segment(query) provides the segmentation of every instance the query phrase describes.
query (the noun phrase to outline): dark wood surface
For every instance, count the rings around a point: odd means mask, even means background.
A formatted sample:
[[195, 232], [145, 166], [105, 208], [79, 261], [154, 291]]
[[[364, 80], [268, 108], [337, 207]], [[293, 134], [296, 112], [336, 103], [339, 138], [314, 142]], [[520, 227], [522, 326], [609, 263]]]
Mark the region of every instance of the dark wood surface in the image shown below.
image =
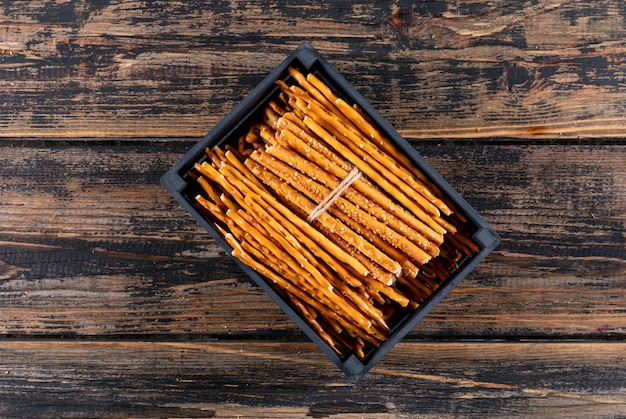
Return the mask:
[[[621, 1], [346, 2], [135, 2], [73, 1], [0, 1], [0, 417], [324, 417], [369, 418], [414, 417], [626, 417], [626, 39], [626, 9]], [[159, 177], [302, 41], [309, 41], [385, 116], [502, 236], [501, 245], [358, 384], [351, 384], [159, 185]]]

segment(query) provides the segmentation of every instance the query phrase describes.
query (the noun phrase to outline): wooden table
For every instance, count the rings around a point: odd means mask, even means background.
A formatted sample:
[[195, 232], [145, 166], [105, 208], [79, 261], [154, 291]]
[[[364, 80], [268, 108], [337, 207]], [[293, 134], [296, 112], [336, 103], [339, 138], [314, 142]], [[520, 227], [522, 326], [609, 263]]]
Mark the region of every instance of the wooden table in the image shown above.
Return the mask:
[[[626, 413], [626, 83], [626, 9], [621, 1], [525, 1], [323, 2], [205, 2], [41, 0], [2, 2], [0, 9], [0, 417], [330, 417], [353, 418], [427, 417], [625, 417]], [[159, 177], [302, 41], [309, 41], [387, 118], [502, 236], [502, 244], [358, 384], [351, 384], [159, 185]]]

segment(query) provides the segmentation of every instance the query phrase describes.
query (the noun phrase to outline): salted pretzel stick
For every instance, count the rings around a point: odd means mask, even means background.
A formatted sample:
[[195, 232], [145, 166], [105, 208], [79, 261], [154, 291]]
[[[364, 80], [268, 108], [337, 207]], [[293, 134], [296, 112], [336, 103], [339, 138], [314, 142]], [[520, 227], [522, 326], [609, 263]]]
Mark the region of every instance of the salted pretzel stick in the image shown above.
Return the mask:
[[[432, 186], [427, 178], [402, 154], [385, 138], [363, 114], [360, 110], [349, 106], [344, 100], [336, 96], [327, 85], [310, 72], [306, 77], [309, 84], [324, 95], [327, 101], [333, 104], [334, 109], [338, 109], [340, 114], [344, 116], [344, 121], [349, 121], [348, 126], [355, 127], [381, 147], [397, 161], [410, 171], [420, 180], [427, 185]], [[436, 196], [431, 196], [429, 200], [448, 216], [452, 211], [445, 202]], [[305, 85], [301, 84], [303, 88], [308, 91]], [[410, 178], [408, 182], [412, 183]]]
[[[267, 169], [259, 172], [253, 171], [264, 183], [298, 207], [304, 213], [309, 214], [315, 209], [316, 205], [309, 199], [296, 189], [283, 182], [278, 176], [269, 174], [268, 172], [280, 171], [281, 167], [277, 164], [277, 160], [270, 157], [264, 153], [255, 152], [249, 157], [253, 160]], [[397, 274], [401, 274], [401, 266], [378, 249], [343, 223], [326, 213], [322, 213], [315, 222], [325, 226], [328, 230], [342, 235], [349, 241], [359, 250], [391, 272]]]
[[388, 331], [388, 326], [385, 324], [381, 314], [361, 299], [346, 286], [342, 283], [337, 281], [333, 284], [316, 269], [309, 261], [306, 257], [301, 256], [298, 252], [304, 253], [304, 249], [298, 245], [297, 240], [292, 236], [281, 226], [265, 213], [259, 205], [250, 200], [249, 203], [252, 210], [256, 216], [261, 218], [260, 223], [270, 235], [275, 238], [288, 253], [296, 260], [300, 263], [301, 268], [305, 270], [304, 273], [308, 271], [313, 278], [317, 281], [320, 288], [325, 295], [339, 306], [344, 308], [356, 320], [367, 329], [370, 329], [368, 323], [363, 323], [363, 319], [353, 311], [347, 301], [341, 302], [333, 289], [337, 286], [340, 293], [351, 301], [364, 313], [368, 314]]
[[[277, 122], [277, 129], [283, 129], [286, 127], [285, 123], [289, 123], [293, 128], [291, 129], [295, 132], [302, 130], [303, 132], [307, 132], [307, 129], [302, 120], [296, 113], [295, 110], [290, 110], [292, 111], [287, 112], [281, 116]], [[338, 163], [339, 161], [334, 162]]]
[[207, 179], [202, 176], [198, 176], [196, 180], [201, 187], [207, 194], [210, 199], [216, 204], [219, 204], [220, 200], [219, 199], [219, 194]]
[[[348, 321], [338, 314], [338, 312], [329, 308], [297, 287], [291, 285], [288, 281], [265, 266], [265, 264], [256, 260], [247, 252], [243, 248], [237, 239], [230, 233], [226, 233], [225, 239], [233, 249], [232, 255], [240, 260], [247, 265], [272, 282], [276, 284], [282, 289], [296, 296], [321, 312], [326, 317], [333, 319], [340, 324], [347, 330], [356, 335], [360, 333], [358, 326]], [[383, 336], [379, 341], [384, 340]]]
[[449, 233], [453, 233], [452, 234], [457, 232], [457, 228], [442, 216], [438, 216], [440, 217], [433, 217], [433, 219], [436, 222]]
[[[269, 239], [263, 243], [264, 247], [271, 249], [277, 256], [286, 261], [291, 268], [298, 274], [298, 284], [322, 301], [327, 300], [342, 310], [361, 327], [367, 330], [371, 330], [371, 322], [357, 310], [353, 309], [351, 303], [344, 299], [340, 295], [333, 292], [333, 287], [308, 261], [305, 257], [292, 247], [294, 241], [289, 240], [290, 236], [285, 230], [276, 230], [279, 226], [264, 216], [262, 208], [253, 203], [251, 209], [256, 216], [262, 229], [256, 228], [250, 222], [245, 220], [241, 210], [236, 212], [231, 209], [226, 214], [245, 230], [259, 232], [258, 237], [263, 238], [265, 232], [280, 244], [280, 248]], [[350, 300], [358, 305], [359, 309], [364, 310], [387, 328], [381, 315], [350, 294]], [[345, 295], [347, 291], [340, 291]]]
[[378, 184], [406, 207], [431, 229], [440, 234], [444, 234], [447, 232], [426, 213], [400, 190], [384, 178], [375, 170], [345, 146], [338, 141], [311, 117], [307, 116], [304, 119], [305, 124], [321, 138], [337, 150], [371, 179]]
[[224, 151], [224, 150], [218, 147], [216, 147], [210, 151], [212, 152], [210, 153], [209, 153], [206, 148], [205, 151], [209, 156], [213, 155], [214, 157], [213, 163], [214, 167], [218, 168], [227, 161]]
[[221, 188], [228, 192], [236, 201], [242, 202], [244, 198], [236, 189], [232, 188], [221, 173], [216, 170], [213, 166], [206, 162], [201, 163], [197, 163], [194, 165], [194, 169], [203, 176], [218, 184]]
[[[404, 253], [400, 250], [397, 249], [381, 238], [373, 234], [372, 239], [372, 243], [383, 250], [387, 254], [392, 258], [400, 263], [402, 267], [402, 275], [414, 278], [420, 270], [413, 261]], [[390, 286], [390, 281], [387, 281], [386, 284]], [[380, 282], [386, 283], [382, 281]]]
[[316, 332], [325, 343], [335, 350], [339, 355], [343, 354], [345, 350], [343, 345], [331, 336], [323, 326], [317, 321], [317, 312], [312, 308], [307, 306], [299, 299], [291, 294], [285, 293], [288, 300], [296, 310], [301, 313], [305, 320]]
[[[346, 253], [316, 230], [310, 225], [301, 219], [288, 208], [282, 204], [266, 190], [257, 187], [252, 183], [246, 185], [246, 193], [252, 193], [252, 198], [257, 198], [263, 201], [267, 205], [272, 207], [286, 219], [291, 221], [295, 227], [313, 240], [322, 248], [334, 256], [340, 261], [350, 266], [364, 276], [368, 274], [367, 269], [359, 262], [350, 255]], [[223, 175], [209, 165], [201, 164], [203, 165], [196, 164], [195, 168], [221, 186], [237, 199], [243, 202], [244, 198], [239, 191], [230, 185], [226, 180]]]
[[245, 138], [246, 143], [251, 144], [253, 144], [259, 142], [260, 138], [257, 133], [256, 133], [252, 130], [251, 130], [247, 132], [244, 138]]
[[[311, 117], [327, 131], [340, 141], [348, 149], [361, 161], [363, 166], [368, 166], [379, 175], [379, 178], [384, 179], [387, 184], [393, 184], [397, 190], [402, 191], [403, 196], [407, 197], [414, 201], [419, 207], [418, 216], [426, 223], [441, 234], [445, 233], [445, 229], [438, 229], [432, 221], [438, 225], [442, 224], [438, 222], [439, 210], [431, 203], [418, 191], [409, 186], [405, 181], [396, 175], [393, 171], [388, 169], [387, 165], [393, 164], [390, 160], [383, 164], [379, 160], [386, 160], [382, 157], [378, 156], [374, 149], [366, 146], [367, 143], [359, 140], [352, 140], [346, 136], [345, 131], [341, 131], [338, 127], [332, 124], [333, 118], [317, 106], [309, 107], [314, 111], [306, 115]], [[421, 216], [421, 213], [426, 214], [428, 218]]]
[[262, 126], [260, 130], [260, 136], [265, 143], [270, 144], [275, 144], [276, 140], [275, 141], [275, 136], [276, 132], [269, 126], [265, 125], [267, 126]]
[[[420, 264], [427, 263], [431, 256], [437, 256], [440, 249], [424, 239], [419, 245], [423, 245], [430, 254], [423, 250], [404, 236], [392, 229], [386, 224], [381, 222], [351, 202], [339, 196], [335, 201], [333, 206], [327, 211], [360, 235], [373, 242], [373, 237], [382, 237], [390, 244], [400, 249]], [[311, 178], [303, 172], [298, 172], [286, 163], [289, 162], [296, 163], [299, 156], [295, 153], [291, 154], [289, 150], [279, 147], [269, 147], [263, 155], [270, 155], [281, 159], [282, 164], [277, 161], [270, 160], [275, 173], [281, 172], [280, 177], [288, 182], [297, 189], [302, 191], [311, 199], [318, 203], [331, 193], [330, 189]]]
[[[289, 92], [307, 104], [307, 108], [300, 108], [304, 113], [318, 117], [318, 122], [325, 124], [337, 138], [342, 139], [344, 144], [360, 157], [368, 160], [376, 170], [397, 186], [413, 199], [426, 211], [434, 216], [439, 216], [439, 209], [427, 199], [433, 195], [421, 184], [414, 181], [413, 177], [366, 137], [357, 128], [353, 126], [351, 121], [343, 116], [340, 112], [334, 112], [313, 98], [306, 92], [295, 86], [291, 86]], [[336, 99], [346, 105], [341, 99]]]
[[[314, 98], [324, 105], [327, 108], [333, 112], [340, 113], [339, 109], [329, 100], [327, 98], [320, 90], [307, 80], [307, 77], [296, 69], [292, 67], [289, 67], [288, 70], [289, 73], [298, 83], [301, 86]], [[322, 83], [320, 79], [315, 78], [321, 83]], [[327, 86], [324, 84], [325, 88]]]
[[[337, 199], [335, 206], [377, 234], [377, 237], [383, 237], [392, 245], [402, 250], [421, 264], [426, 263], [429, 259], [424, 252], [431, 256], [438, 256], [439, 248], [419, 233], [398, 219], [383, 208], [369, 200], [353, 188], [349, 188], [344, 191], [342, 198]], [[315, 187], [312, 192], [317, 194], [316, 200], [331, 193], [328, 189], [334, 189], [340, 184], [340, 180], [294, 151], [278, 145], [267, 148], [265, 152], [290, 165], [315, 181], [325, 185]], [[414, 244], [420, 247], [421, 251], [413, 250]], [[313, 183], [305, 180], [304, 188]]]
[[[246, 178], [240, 177], [240, 181], [245, 183], [245, 185], [240, 185], [240, 190], [246, 194], [246, 199], [255, 199], [259, 205], [263, 206], [270, 216], [288, 229], [303, 245], [324, 262], [344, 280], [351, 286], [359, 286], [360, 282], [351, 271], [347, 270], [346, 266], [359, 267], [364, 265], [355, 260], [344, 260], [345, 266], [343, 265], [341, 260], [337, 258], [338, 253], [331, 243], [330, 247], [331, 254], [318, 244], [318, 242], [324, 242], [323, 235], [319, 234], [318, 241], [312, 239], [300, 230], [297, 226], [293, 225], [294, 218], [289, 219], [276, 210], [259, 196], [264, 196], [264, 190], [259, 182], [254, 182], [258, 179], [256, 177], [252, 183], [246, 182]], [[238, 178], [242, 172], [232, 171], [231, 175]], [[246, 164], [253, 168], [253, 161], [246, 161]], [[245, 171], [249, 171], [248, 166]], [[363, 268], [367, 273], [367, 268]], [[228, 171], [231, 169], [224, 169]], [[252, 175], [252, 172], [248, 172]]]
[[328, 102], [334, 104], [338, 98], [329, 86], [328, 86], [320, 79], [312, 73], [308, 73], [306, 76], [306, 80], [320, 92], [326, 98]]
[[[443, 235], [439, 234], [423, 223], [416, 217], [401, 206], [397, 204], [368, 180], [361, 178], [354, 182], [352, 186], [367, 198], [386, 210], [401, 221], [421, 234], [429, 240], [436, 244], [441, 244], [443, 241]], [[317, 165], [336, 177], [342, 179], [346, 177], [350, 169], [328, 160], [324, 154], [309, 146], [311, 140], [317, 142], [313, 137], [303, 139], [291, 130], [296, 128], [288, 121], [281, 119], [279, 122], [279, 127], [284, 127], [277, 136], [279, 142], [285, 142], [291, 148]]]

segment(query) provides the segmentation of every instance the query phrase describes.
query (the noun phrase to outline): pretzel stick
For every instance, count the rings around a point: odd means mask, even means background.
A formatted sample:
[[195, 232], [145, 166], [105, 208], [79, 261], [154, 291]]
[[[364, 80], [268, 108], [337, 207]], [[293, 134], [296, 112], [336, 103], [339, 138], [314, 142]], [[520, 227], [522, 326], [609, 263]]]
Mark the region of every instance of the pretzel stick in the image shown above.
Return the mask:
[[[346, 313], [349, 317], [365, 330], [371, 331], [371, 323], [359, 312], [351, 307], [353, 306], [333, 292], [333, 286], [309, 263], [307, 259], [291, 246], [288, 233], [282, 229], [278, 231], [275, 223], [265, 217], [261, 208], [253, 203], [251, 209], [256, 216], [261, 218], [260, 223], [260, 228], [244, 218], [244, 212], [230, 210], [225, 213], [246, 231], [256, 231], [255, 236], [259, 237], [259, 241], [266, 248], [270, 249], [277, 257], [286, 262], [291, 269], [297, 274], [295, 284], [304, 288], [311, 295], [322, 301], [327, 301], [327, 305], [330, 303]], [[341, 292], [349, 295], [354, 302], [363, 310], [374, 317], [379, 323], [388, 329], [381, 315], [356, 298], [346, 290], [343, 286]], [[266, 231], [281, 247], [269, 240], [264, 240]]]
[[219, 194], [207, 179], [202, 176], [198, 176], [196, 180], [201, 187], [207, 194], [210, 199], [216, 204], [219, 204], [220, 200], [219, 199]]
[[343, 355], [344, 351], [343, 346], [345, 345], [340, 345], [340, 342], [333, 338], [317, 320], [317, 312], [312, 308], [307, 307], [303, 302], [293, 295], [285, 293], [289, 301], [296, 310], [301, 313], [308, 324], [312, 326], [315, 331], [326, 344], [335, 350], [339, 355]]
[[250, 199], [249, 203], [254, 214], [261, 218], [260, 222], [268, 233], [277, 240], [281, 245], [300, 265], [297, 270], [305, 270], [301, 274], [309, 273], [318, 283], [320, 288], [328, 298], [340, 307], [344, 306], [351, 316], [367, 329], [370, 327], [345, 301], [343, 303], [337, 299], [337, 294], [332, 291], [336, 286], [340, 293], [344, 295], [358, 307], [363, 312], [369, 315], [379, 323], [384, 329], [389, 330], [388, 326], [385, 324], [381, 314], [372, 307], [366, 303], [341, 282], [337, 281], [333, 284], [316, 269], [309, 261], [306, 257], [302, 257], [301, 254], [307, 252], [298, 244], [297, 239], [289, 234], [288, 231], [281, 226], [265, 213], [261, 207]]
[[[250, 199], [254, 199], [259, 205], [263, 206], [270, 216], [275, 219], [282, 225], [286, 227], [305, 247], [309, 249], [350, 285], [357, 286], [361, 283], [355, 278], [354, 274], [345, 267], [349, 266], [364, 276], [369, 272], [366, 267], [346, 253], [342, 253], [341, 249], [337, 247], [320, 233], [315, 230], [292, 213], [288, 213], [286, 208], [282, 213], [272, 206], [267, 203], [276, 200], [272, 197], [268, 197], [266, 191], [254, 183], [246, 183], [242, 189]], [[250, 160], [246, 160], [246, 165], [252, 167], [257, 164]], [[309, 230], [310, 237], [305, 230]], [[237, 171], [232, 174], [237, 175]], [[282, 215], [287, 212], [287, 216]], [[341, 258], [342, 254], [346, 257]]]
[[[439, 248], [419, 233], [403, 223], [385, 210], [367, 199], [357, 191], [349, 188], [335, 201], [335, 206], [353, 219], [357, 221], [380, 237], [384, 237], [386, 241], [395, 247], [400, 249], [420, 264], [425, 263], [431, 258], [427, 255], [434, 256], [439, 255]], [[315, 200], [330, 194], [328, 188], [332, 190], [340, 184], [339, 180], [316, 165], [295, 152], [280, 146], [274, 146], [266, 149], [267, 153], [290, 165], [316, 182], [304, 181], [303, 190], [310, 190], [315, 196]], [[293, 180], [298, 182], [302, 176], [298, 176]], [[316, 185], [311, 190], [310, 185]], [[419, 246], [419, 250], [414, 247]]]
[[[343, 138], [343, 143], [361, 158], [367, 158], [371, 165], [391, 182], [397, 186], [413, 199], [426, 211], [434, 216], [439, 216], [439, 209], [427, 199], [433, 196], [425, 186], [416, 182], [410, 174], [402, 169], [399, 165], [359, 131], [348, 118], [344, 117], [340, 112], [334, 112], [326, 107], [321, 103], [312, 98], [307, 92], [292, 86], [290, 92], [307, 103], [308, 112], [302, 107], [302, 111], [309, 115], [319, 116], [318, 122], [323, 122], [328, 127], [332, 127], [331, 132], [339, 138]], [[340, 103], [355, 111], [340, 99], [336, 99], [335, 103]]]
[[[356, 205], [340, 196], [336, 200], [333, 207], [329, 208], [328, 211], [356, 232], [372, 242], [374, 235], [384, 239], [392, 245], [400, 249], [422, 265], [430, 260], [430, 256], [404, 236], [399, 234], [388, 226], [361, 209]], [[284, 165], [280, 166], [276, 162], [273, 166], [279, 166], [284, 180], [288, 181], [296, 188], [306, 193], [310, 199], [319, 202], [331, 193], [328, 188], [305, 175], [306, 172], [289, 171], [289, 166], [285, 162], [290, 161], [295, 164], [294, 156], [287, 150], [276, 147], [267, 148], [265, 153], [283, 159]], [[422, 243], [434, 257], [439, 253], [439, 249], [424, 239]]]
[[305, 124], [325, 141], [337, 150], [371, 179], [379, 185], [405, 206], [423, 222], [434, 231], [440, 234], [446, 234], [445, 230], [399, 189], [384, 178], [368, 164], [356, 155], [352, 153], [350, 149], [339, 142], [312, 118], [306, 116], [304, 119]]
[[[270, 269], [263, 263], [256, 260], [246, 251], [235, 237], [230, 233], [226, 233], [225, 239], [233, 249], [232, 255], [240, 260], [247, 265], [272, 282], [276, 284], [282, 289], [296, 296], [309, 304], [316, 309], [326, 317], [332, 319], [342, 326], [346, 330], [353, 334], [359, 334], [359, 326], [351, 322], [340, 316], [338, 311], [332, 309], [317, 300], [299, 288], [294, 286], [282, 277]], [[379, 341], [385, 338], [378, 336]], [[372, 339], [378, 339], [372, 335]]]
[[[355, 127], [388, 153], [394, 160], [399, 162], [425, 185], [431, 188], [434, 187], [429, 180], [402, 154], [379, 132], [364, 114], [357, 106], [351, 107], [342, 99], [336, 96], [327, 85], [311, 73], [306, 76], [307, 81], [316, 91], [321, 92], [326, 99], [326, 102], [330, 102], [334, 109], [340, 110], [339, 114], [344, 116], [343, 121], [349, 121], [348, 126]], [[437, 206], [437, 208], [449, 216], [453, 212], [444, 201], [434, 195], [429, 197], [430, 202]], [[311, 93], [305, 84], [299, 83], [307, 92]], [[413, 181], [408, 179], [409, 183]], [[314, 97], [319, 100], [315, 95]]]
[[[378, 162], [377, 169], [423, 207], [426, 211], [435, 216], [439, 216], [439, 208], [433, 203], [440, 203], [424, 184], [414, 179], [412, 175], [392, 158], [367, 138], [359, 128], [359, 124], [355, 124], [350, 118], [351, 115], [360, 117], [360, 115], [343, 100], [333, 95], [331, 98], [335, 104], [340, 105], [343, 111], [338, 111], [337, 107], [326, 100], [322, 102], [313, 97], [308, 93], [319, 94], [319, 90], [307, 84], [304, 91], [292, 85], [287, 93], [306, 102], [310, 111], [321, 116], [328, 123], [346, 140], [345, 144], [362, 157], [373, 158]], [[449, 214], [449, 208], [443, 209]], [[300, 108], [303, 112], [307, 113], [304, 108]], [[313, 88], [309, 92], [308, 87]], [[370, 125], [364, 119], [364, 123]]]
[[[358, 167], [371, 177], [372, 172], [376, 174], [375, 181], [388, 191], [393, 184], [394, 197], [399, 200], [423, 221], [440, 234], [445, 234], [446, 230], [438, 221], [439, 210], [421, 195], [411, 188], [391, 171], [375, 159], [370, 157], [371, 149], [369, 152], [361, 148], [362, 143], [355, 143], [346, 138], [344, 134], [331, 124], [325, 116], [317, 112], [313, 112], [307, 115], [316, 121], [319, 126], [338, 140], [341, 140], [341, 144], [352, 153], [346, 156], [354, 165], [357, 161], [361, 163]], [[370, 168], [367, 173], [365, 167]], [[412, 203], [415, 202], [417, 206]]]
[[[205, 154], [207, 155], [208, 159], [208, 160], [213, 167], [219, 167], [220, 163], [220, 159], [219, 158], [214, 152], [214, 151], [208, 148], [205, 148]], [[203, 162], [202, 164], [203, 164], [207, 162]]]
[[236, 211], [240, 209], [240, 205], [231, 199], [228, 195], [224, 194], [220, 195], [220, 200], [223, 204], [224, 206], [227, 210], [225, 211], [231, 210]]
[[[346, 253], [316, 230], [310, 225], [301, 219], [288, 208], [280, 203], [266, 190], [255, 186], [253, 182], [245, 185], [245, 192], [253, 197], [258, 199], [270, 206], [285, 218], [293, 223], [292, 228], [299, 230], [340, 261], [350, 266], [362, 275], [365, 276], [369, 273], [364, 266], [350, 255]], [[238, 198], [238, 201], [244, 202], [244, 198], [239, 191], [231, 186], [226, 180], [223, 175], [209, 165], [201, 164], [203, 165], [196, 164], [196, 169], [222, 186], [232, 195]]]
[[[339, 114], [340, 112], [338, 108], [324, 95], [324, 93], [307, 80], [307, 77], [294, 68], [289, 66], [288, 70], [289, 74], [314, 98], [321, 103], [332, 112]], [[327, 93], [331, 90], [324, 84], [324, 87]], [[320, 80], [316, 78], [319, 82], [319, 83], [323, 84]]]
[[[265, 153], [260, 153], [256, 152], [249, 157], [259, 164], [275, 174], [277, 178], [269, 176], [266, 171], [255, 173], [266, 184], [283, 196], [307, 214], [310, 214], [316, 206], [312, 201], [297, 190], [297, 189], [279, 180], [278, 178], [288, 179], [288, 174], [287, 169], [293, 169]], [[322, 213], [318, 218], [316, 222], [325, 226], [329, 231], [341, 234], [349, 241], [360, 251], [389, 271], [396, 274], [401, 273], [401, 267], [397, 262], [390, 258], [362, 237], [336, 218], [326, 213]]]
[[[413, 215], [401, 206], [397, 204], [379, 189], [366, 179], [359, 179], [353, 183], [353, 187], [366, 198], [388, 211], [392, 215], [434, 243], [440, 245], [443, 241], [443, 236], [424, 224]], [[289, 121], [279, 120], [278, 127], [285, 127], [278, 133], [277, 138], [279, 142], [285, 142], [288, 146], [320, 167], [324, 167], [324, 170], [338, 178], [345, 178], [348, 172], [343, 166], [328, 160], [326, 155], [309, 146], [309, 141], [318, 141], [312, 138], [306, 139], [300, 137], [292, 131], [293, 126]]]
[[321, 92], [326, 99], [333, 105], [338, 98], [334, 93], [331, 88], [327, 86], [324, 82], [312, 73], [307, 73], [306, 80], [320, 92]]

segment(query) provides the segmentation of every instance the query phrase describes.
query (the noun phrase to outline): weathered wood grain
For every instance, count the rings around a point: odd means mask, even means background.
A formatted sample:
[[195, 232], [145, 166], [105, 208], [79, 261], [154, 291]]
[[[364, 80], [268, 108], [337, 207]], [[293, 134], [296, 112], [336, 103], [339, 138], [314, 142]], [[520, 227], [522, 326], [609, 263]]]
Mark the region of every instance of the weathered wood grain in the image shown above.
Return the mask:
[[[5, 336], [148, 337], [170, 340], [190, 339], [293, 336], [303, 340], [296, 327], [262, 291], [253, 284], [158, 183], [159, 177], [187, 150], [183, 144], [156, 143], [125, 142], [118, 144], [1, 147], [0, 152], [0, 224], [0, 334]], [[620, 146], [429, 145], [415, 144], [418, 150], [502, 236], [502, 245], [417, 327], [408, 338], [613, 338], [626, 336], [626, 294], [626, 147]]]
[[307, 417], [378, 418], [456, 418], [460, 417], [509, 418], [547, 417], [553, 414], [574, 418], [623, 417], [626, 413], [624, 343], [464, 343], [401, 343], [357, 385], [350, 384], [310, 343], [300, 343], [196, 342], [71, 342], [9, 341], [0, 345], [0, 415], [5, 417], [157, 417], [248, 418], [303, 418]]
[[[57, 0], [0, 1], [0, 417], [158, 417], [275, 418], [312, 417], [373, 418], [625, 417], [626, 257], [626, 84], [626, 7], [622, 1], [543, 0], [342, 2], [335, 0], [317, 2]], [[158, 184], [159, 177], [302, 41], [310, 41], [426, 158], [501, 234], [503, 243], [357, 385], [353, 385], [242, 272]]]
[[533, 138], [622, 137], [626, 131], [624, 93], [626, 42], [623, 37], [626, 11], [619, 0], [583, 1], [553, 1], [413, 2], [330, 1], [306, 5], [296, 1], [273, 3], [239, 2], [174, 2], [101, 0], [43, 1], [3, 1], [0, 12], [0, 137], [86, 137], [203, 136], [301, 41], [310, 41], [404, 135], [411, 138], [481, 138], [497, 136]]

